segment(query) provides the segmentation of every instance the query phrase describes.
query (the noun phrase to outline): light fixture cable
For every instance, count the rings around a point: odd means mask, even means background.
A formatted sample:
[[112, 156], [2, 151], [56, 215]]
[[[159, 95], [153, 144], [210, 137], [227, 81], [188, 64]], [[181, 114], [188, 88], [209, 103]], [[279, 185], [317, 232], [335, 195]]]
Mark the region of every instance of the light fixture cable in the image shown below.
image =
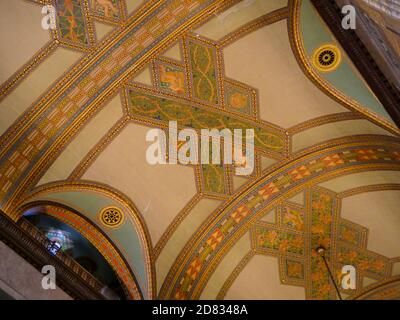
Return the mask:
[[334, 286], [336, 291], [339, 298], [339, 300], [343, 300], [341, 294], [331, 271], [327, 262], [325, 255], [326, 249], [323, 247], [318, 247], [316, 250], [317, 252], [321, 257], [326, 267], [330, 278]]

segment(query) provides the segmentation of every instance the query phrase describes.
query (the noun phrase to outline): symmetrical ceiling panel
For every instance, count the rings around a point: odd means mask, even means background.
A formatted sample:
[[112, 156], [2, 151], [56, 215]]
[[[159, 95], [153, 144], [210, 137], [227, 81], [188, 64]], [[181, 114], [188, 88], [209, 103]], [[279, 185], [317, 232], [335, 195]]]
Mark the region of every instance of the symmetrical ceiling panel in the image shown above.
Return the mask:
[[[31, 0], [0, 0], [1, 24], [16, 22], [17, 28], [1, 28], [0, 38], [9, 45], [1, 52], [0, 79], [0, 208], [16, 221], [26, 210], [39, 206], [50, 215], [74, 227], [91, 241], [108, 260], [134, 299], [338, 299], [321, 256], [315, 250], [322, 246], [326, 249], [325, 256], [337, 282], [342, 280], [342, 265], [353, 265], [357, 271], [356, 289], [341, 289], [344, 298], [399, 298], [400, 262], [399, 239], [400, 219], [400, 132], [309, 0], [147, 0]], [[243, 163], [227, 164], [150, 165], [146, 159], [148, 130], [158, 127], [168, 133], [169, 121], [177, 121], [179, 129], [254, 129], [255, 167], [251, 176], [237, 176], [235, 169], [250, 160], [244, 155]], [[56, 7], [56, 29], [43, 30], [41, 10], [45, 4]], [[391, 39], [398, 44], [399, 37], [394, 33]]]

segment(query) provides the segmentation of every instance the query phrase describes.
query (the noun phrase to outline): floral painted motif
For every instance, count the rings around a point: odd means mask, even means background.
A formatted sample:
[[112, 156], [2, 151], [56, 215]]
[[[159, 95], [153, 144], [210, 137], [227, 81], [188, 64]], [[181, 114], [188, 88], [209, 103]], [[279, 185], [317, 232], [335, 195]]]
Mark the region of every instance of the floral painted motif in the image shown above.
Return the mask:
[[225, 104], [227, 108], [236, 111], [243, 113], [250, 114], [251, 112], [252, 100], [252, 96], [251, 91], [229, 83], [225, 83]]
[[[187, 105], [183, 103], [130, 91], [129, 93], [131, 100], [131, 112], [136, 116], [141, 116], [158, 121], [177, 121], [179, 126], [197, 129], [201, 129], [205, 128], [221, 130], [226, 128], [231, 130], [238, 129], [248, 129], [253, 127], [244, 121], [235, 119], [231, 117]], [[181, 94], [185, 94], [185, 76], [182, 68], [161, 63], [157, 67], [159, 86], [164, 90]], [[207, 165], [202, 165], [203, 188], [205, 192], [221, 194], [225, 194], [227, 190], [225, 179], [225, 167], [221, 164], [211, 164]], [[255, 135], [254, 139], [256, 146], [267, 149], [272, 152], [271, 147], [276, 152], [283, 152], [284, 140], [283, 134], [270, 133], [268, 129], [258, 127], [254, 129]], [[246, 166], [246, 159], [244, 156], [242, 163], [236, 164], [238, 166]]]
[[287, 260], [286, 261], [286, 273], [289, 279], [291, 278], [294, 279], [304, 279], [304, 267], [302, 263], [297, 261]]
[[98, 16], [105, 18], [112, 19], [119, 19], [119, 10], [118, 6], [119, 4], [119, 0], [93, 0], [91, 1], [93, 13]]
[[361, 244], [361, 235], [359, 231], [352, 226], [348, 224], [344, 223], [341, 223], [339, 227], [339, 240], [343, 241], [349, 244], [356, 246], [360, 246]]
[[174, 66], [166, 65], [162, 64], [158, 64], [157, 68], [159, 79], [159, 84], [161, 89], [169, 91], [174, 93], [181, 94], [185, 94], [185, 75], [182, 68]]
[[236, 92], [229, 96], [228, 103], [232, 108], [237, 109], [242, 109], [247, 106], [249, 98], [248, 97], [248, 96], [240, 92]]
[[61, 34], [61, 38], [87, 45], [88, 41], [85, 28], [85, 21], [80, 0], [57, 0], [57, 10], [59, 25], [59, 29]]
[[384, 277], [387, 267], [388, 263], [388, 259], [368, 251], [349, 248], [341, 246], [338, 251], [338, 262], [345, 265], [347, 264], [355, 266], [357, 270], [362, 273], [366, 273], [373, 276], [373, 277], [382, 278]]
[[[308, 162], [292, 168], [272, 180], [265, 181], [253, 191], [247, 194], [247, 199], [236, 205], [217, 221], [212, 230], [219, 228], [227, 230], [224, 234], [225, 238], [232, 237], [240, 222], [236, 222], [227, 214], [246, 212], [246, 217], [253, 216], [257, 210], [279, 193], [288, 189], [293, 182], [306, 181], [310, 175], [319, 174], [327, 170], [344, 167], [348, 164], [370, 163], [371, 156], [376, 161], [386, 162], [393, 161], [400, 162], [400, 152], [387, 148], [363, 149], [358, 147], [347, 150], [318, 158], [314, 158]], [[323, 245], [327, 248], [327, 262], [331, 263], [331, 239], [337, 238], [333, 233], [334, 212], [336, 207], [336, 195], [327, 190], [319, 188], [311, 192], [311, 215], [309, 221], [311, 225], [311, 239], [308, 249], [312, 255], [306, 263], [308, 276], [307, 295], [307, 299], [327, 299], [334, 298], [335, 291], [326, 272], [326, 268], [322, 259], [315, 250], [318, 246]], [[261, 236], [274, 227], [268, 227], [266, 232], [264, 226], [259, 226], [252, 229], [252, 238], [254, 247], [261, 252], [274, 255], [280, 255], [278, 250], [269, 249], [263, 245], [276, 248], [280, 235], [270, 232], [265, 239]], [[202, 272], [198, 273], [196, 279], [191, 278], [187, 273], [188, 268], [184, 268], [179, 276], [177, 288], [172, 291], [172, 296], [176, 298], [189, 297], [193, 289], [193, 285]], [[194, 257], [207, 252], [205, 264], [213, 260], [213, 255], [222, 248], [219, 244], [212, 250], [207, 250], [208, 246], [203, 242], [196, 247], [193, 252]], [[190, 258], [187, 263], [194, 262], [195, 258]], [[206, 266], [202, 265], [203, 271]]]
[[332, 290], [329, 277], [323, 260], [319, 254], [314, 250], [322, 245], [326, 249], [325, 256], [328, 262], [330, 261], [330, 254], [332, 230], [332, 224], [335, 201], [334, 196], [329, 193], [322, 190], [313, 190], [311, 197], [311, 273], [310, 275], [311, 279], [310, 298], [319, 300], [326, 299], [330, 299]]
[[283, 226], [290, 228], [295, 229], [299, 231], [304, 231], [304, 226], [303, 213], [301, 210], [293, 208], [288, 206], [284, 206], [282, 209], [282, 222]]
[[280, 254], [289, 253], [301, 255], [304, 253], [304, 237], [301, 235], [283, 232], [272, 228], [264, 227], [257, 227], [255, 232], [257, 246], [261, 249], [265, 249], [273, 251]]

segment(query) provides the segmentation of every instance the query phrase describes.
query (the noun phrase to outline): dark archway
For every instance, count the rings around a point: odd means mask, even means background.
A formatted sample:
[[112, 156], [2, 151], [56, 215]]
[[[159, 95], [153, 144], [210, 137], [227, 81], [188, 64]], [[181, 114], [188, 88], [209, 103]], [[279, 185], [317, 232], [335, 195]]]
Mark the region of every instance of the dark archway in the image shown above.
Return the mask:
[[21, 219], [26, 219], [44, 234], [51, 242], [55, 244], [55, 250], [60, 251], [69, 256], [73, 259], [101, 283], [104, 285], [103, 294], [111, 299], [119, 299], [124, 300], [129, 297], [126, 292], [123, 283], [103, 255], [92, 245], [88, 239], [77, 230], [69, 225], [47, 214], [45, 207], [37, 207], [26, 211]]

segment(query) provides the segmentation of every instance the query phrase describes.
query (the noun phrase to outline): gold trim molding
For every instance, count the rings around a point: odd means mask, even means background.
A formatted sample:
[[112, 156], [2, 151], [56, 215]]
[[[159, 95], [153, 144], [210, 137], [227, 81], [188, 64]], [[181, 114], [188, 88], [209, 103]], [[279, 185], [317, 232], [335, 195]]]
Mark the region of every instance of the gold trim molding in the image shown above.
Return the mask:
[[348, 97], [326, 81], [317, 73], [305, 51], [300, 30], [300, 12], [302, 0], [290, 0], [290, 17], [288, 22], [289, 36], [293, 52], [301, 68], [307, 77], [320, 89], [329, 96], [342, 105], [347, 108], [362, 114], [369, 119], [378, 124], [380, 124], [396, 135], [400, 135], [400, 129], [395, 126], [394, 124], [380, 116], [372, 112], [355, 100]]

